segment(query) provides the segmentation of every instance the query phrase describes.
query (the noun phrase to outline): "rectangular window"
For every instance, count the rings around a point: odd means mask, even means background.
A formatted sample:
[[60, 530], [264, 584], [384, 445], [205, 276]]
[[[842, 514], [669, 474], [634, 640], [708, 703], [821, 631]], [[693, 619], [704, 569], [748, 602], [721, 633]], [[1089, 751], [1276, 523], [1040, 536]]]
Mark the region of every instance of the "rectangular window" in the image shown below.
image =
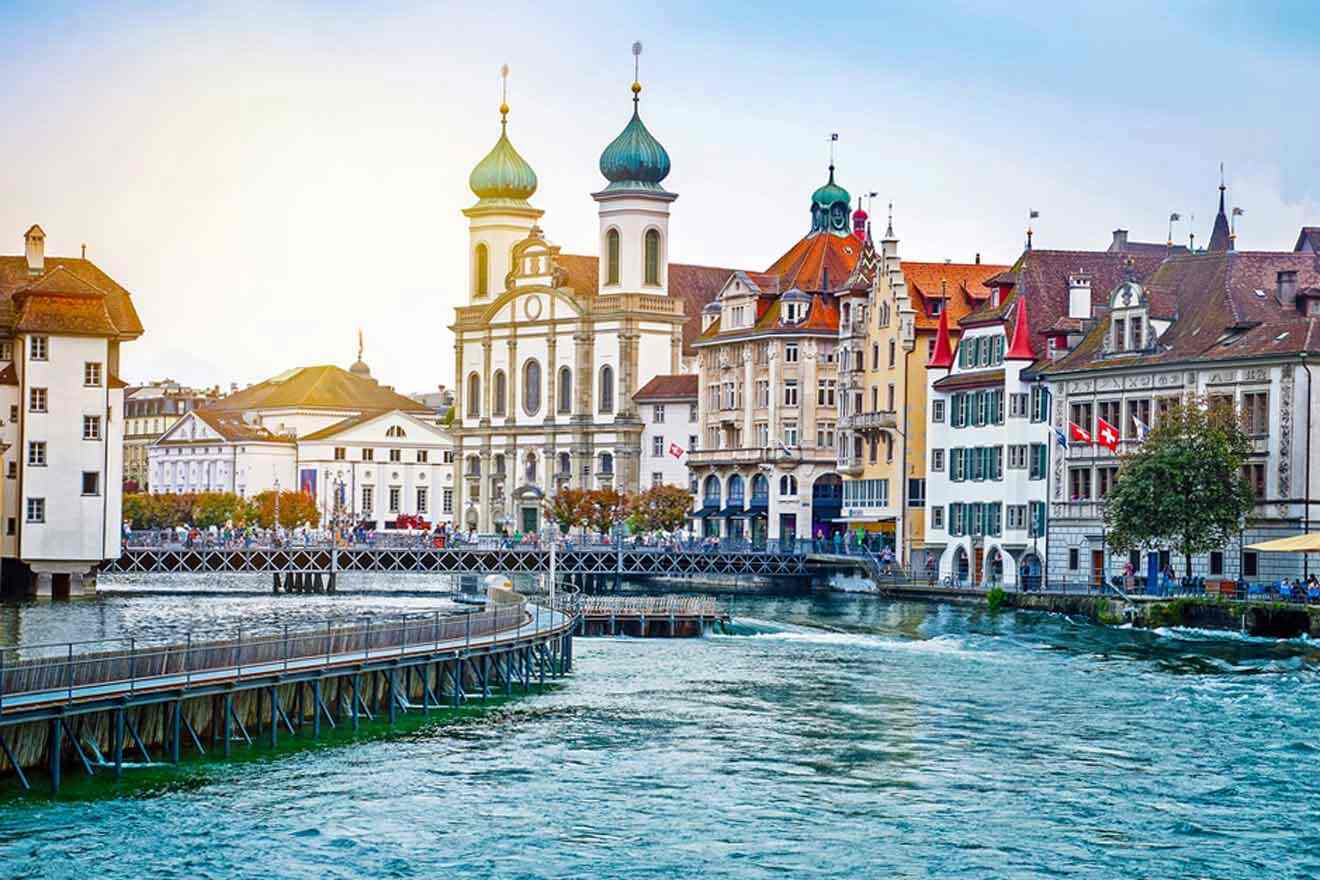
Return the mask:
[[945, 401], [938, 399], [933, 401], [932, 400], [931, 411], [932, 422], [941, 423], [945, 421]]
[[1105, 498], [1114, 485], [1118, 470], [1117, 466], [1104, 466], [1096, 468], [1096, 498], [1101, 499]]
[[26, 502], [26, 521], [32, 523], [45, 523], [45, 498], [29, 497]]
[[1269, 414], [1267, 408], [1268, 400], [1268, 394], [1263, 391], [1243, 393], [1242, 398], [1241, 421], [1243, 430], [1250, 435], [1261, 436], [1267, 434]]
[[756, 442], [758, 447], [763, 449], [769, 447], [769, 426], [767, 422], [756, 422], [754, 428], [755, 428]]
[[5, 341], [0, 341], [0, 361], [13, 361], [13, 343], [7, 340]]
[[1113, 347], [1115, 351], [1121, 351], [1127, 349], [1126, 329], [1125, 318], [1115, 317], [1113, 320]]
[[47, 412], [47, 389], [43, 387], [33, 387], [29, 389], [29, 410], [32, 412]]
[[415, 512], [418, 514], [426, 514], [428, 511], [428, 489], [424, 487], [420, 487], [416, 489], [416, 508]]
[[1130, 318], [1130, 325], [1131, 349], [1140, 349], [1144, 347], [1144, 336], [1143, 338], [1144, 325], [1143, 318], [1139, 315], [1132, 315]]
[[363, 486], [361, 494], [361, 513], [370, 515], [373, 511], [374, 491], [374, 487], [370, 486]]
[[362, 461], [368, 462], [374, 461], [374, 449], [370, 448], [364, 448], [362, 451]]
[[6, 536], [12, 536], [16, 535], [16, 517], [8, 517], [6, 521]]
[[655, 404], [653, 407], [653, 421], [657, 423], [663, 423], [665, 420], [665, 408], [664, 404]]
[[1034, 444], [1029, 444], [1029, 480], [1040, 480], [1045, 478], [1047, 466], [1048, 447], [1044, 444]]
[[1117, 400], [1108, 400], [1104, 401], [1100, 401], [1097, 408], [1099, 417], [1117, 428], [1121, 431], [1122, 426], [1121, 413], [1121, 402]]
[[942, 529], [944, 526], [944, 506], [935, 506], [930, 509], [931, 521], [931, 525], [933, 529]]
[[1068, 569], [1074, 571], [1078, 570], [1080, 562], [1080, 556], [1079, 549], [1075, 547], [1069, 548], [1068, 555]]
[[1073, 423], [1084, 430], [1090, 432], [1094, 430], [1093, 419], [1093, 405], [1089, 402], [1072, 404], [1070, 410], [1070, 418]]
[[102, 383], [102, 364], [98, 362], [86, 362], [84, 365], [84, 385], [91, 387], [99, 387]]
[[401, 463], [401, 449], [390, 449], [388, 452], [388, 461], [391, 463]]
[[1045, 537], [1046, 533], [1046, 506], [1044, 502], [1038, 501], [1031, 501], [1029, 504], [1029, 536], [1041, 537]]
[[799, 359], [798, 356], [798, 347], [797, 343], [785, 343], [784, 356], [785, 363], [797, 363]]
[[416, 461], [420, 464], [429, 463], [429, 450], [418, 450], [416, 454], [417, 456]]
[[836, 381], [831, 379], [818, 379], [818, 405], [832, 407], [836, 405]]
[[1137, 423], [1140, 422], [1148, 430], [1151, 426], [1151, 399], [1135, 399], [1127, 401], [1127, 408], [1128, 418], [1124, 427], [1125, 437], [1137, 439], [1138, 433]]
[[28, 457], [27, 462], [29, 466], [47, 466], [47, 444], [43, 441], [30, 441], [28, 445]]
[[785, 444], [790, 447], [798, 446], [798, 426], [796, 421], [785, 421], [783, 427], [783, 439]]
[[1015, 530], [1020, 531], [1026, 529], [1027, 513], [1027, 509], [1026, 505], [1007, 505], [1007, 528], [1011, 531]]
[[960, 428], [965, 425], [965, 421], [966, 407], [965, 408], [966, 395], [960, 391], [951, 395], [949, 404], [950, 406], [949, 423], [952, 428]]
[[1212, 551], [1209, 555], [1209, 566], [1210, 574], [1218, 576], [1224, 574], [1224, 555], [1222, 551]]
[[693, 452], [698, 451], [699, 448], [697, 435], [688, 435], [688, 452]]
[[30, 359], [36, 361], [44, 361], [48, 359], [48, 351], [49, 345], [48, 338], [44, 336], [34, 336], [30, 338]]
[[1256, 551], [1244, 551], [1242, 560], [1244, 577], [1254, 577], [1258, 576], [1258, 556]]
[[784, 385], [784, 395], [783, 402], [785, 406], [797, 407], [799, 401], [798, 392], [798, 384], [796, 380], [787, 380]]
[[896, 356], [896, 342], [894, 339], [890, 339], [888, 345], [888, 365], [891, 369], [895, 366]]
[[87, 496], [95, 496], [100, 495], [100, 476], [99, 472], [82, 472], [82, 495]]
[[909, 507], [925, 507], [926, 482], [924, 478], [909, 478], [908, 483], [908, 494], [907, 503]]
[[950, 458], [949, 471], [949, 479], [955, 482], [959, 482], [964, 480], [966, 472], [966, 450], [962, 448], [954, 448], [949, 451]]
[[708, 408], [713, 411], [719, 410], [720, 406], [720, 390], [718, 384], [710, 384], [708, 387]]
[[389, 504], [388, 511], [391, 513], [397, 513], [400, 511], [401, 499], [401, 487], [390, 487], [388, 497]]
[[1025, 469], [1027, 466], [1027, 452], [1028, 448], [1026, 444], [1015, 444], [1008, 447], [1008, 460], [1007, 465], [1009, 469]]
[[6, 473], [7, 478], [12, 479], [16, 479], [18, 474], [18, 462], [12, 460], [7, 462]]
[[761, 408], [768, 407], [770, 402], [770, 386], [768, 380], [758, 380], [756, 387], [756, 406]]
[[1032, 387], [1030, 394], [1031, 403], [1030, 418], [1031, 422], [1048, 422], [1049, 392], [1045, 387], [1037, 385]]
[[651, 472], [651, 486], [656, 487], [663, 484], [663, 473], [659, 472]]
[[101, 440], [101, 416], [83, 416], [83, 440]]
[[933, 449], [931, 455], [931, 471], [940, 472], [944, 470], [945, 452], [943, 449]]
[[819, 422], [817, 428], [817, 447], [825, 449], [834, 447], [835, 425], [833, 422]]
[[665, 442], [663, 436], [652, 436], [652, 457], [663, 457], [666, 453]]
[[689, 415], [688, 422], [696, 422], [699, 418], [698, 404], [694, 402], [689, 404]]
[[970, 505], [971, 511], [971, 534], [977, 536], [985, 534], [985, 506], [981, 503], [974, 503]]
[[969, 450], [971, 462], [967, 469], [970, 473], [970, 478], [974, 481], [980, 481], [985, 479], [984, 459], [985, 459], [984, 453], [986, 450], [982, 447], [976, 447]]
[[453, 450], [447, 449], [442, 452], [442, 462], [445, 464], [454, 464], [454, 455]]
[[442, 513], [446, 515], [452, 515], [453, 511], [453, 488], [444, 488], [442, 491]]
[[963, 516], [964, 504], [959, 502], [954, 502], [949, 505], [949, 524], [948, 531], [951, 536], [958, 536], [964, 533], [965, 524]]
[[9, 412], [9, 419], [11, 423], [17, 423], [19, 419], [19, 404], [11, 404]]
[[1255, 499], [1263, 501], [1266, 497], [1266, 467], [1264, 463], [1249, 463], [1242, 466], [1241, 475], [1251, 487]]
[[1091, 470], [1088, 466], [1084, 468], [1070, 468], [1069, 473], [1069, 480], [1070, 500], [1075, 501], [1091, 500]]
[[346, 458], [346, 447], [334, 447], [333, 457], [335, 461], [344, 461]]
[[872, 370], [879, 370], [879, 343], [872, 343]]

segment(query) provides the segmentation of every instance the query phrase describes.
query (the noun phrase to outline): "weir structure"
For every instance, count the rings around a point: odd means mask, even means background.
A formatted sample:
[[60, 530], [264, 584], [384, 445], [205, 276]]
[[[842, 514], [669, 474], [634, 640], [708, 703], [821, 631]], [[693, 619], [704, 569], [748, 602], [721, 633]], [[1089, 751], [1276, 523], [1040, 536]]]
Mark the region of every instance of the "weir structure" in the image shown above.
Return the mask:
[[133, 639], [76, 643], [0, 649], [0, 773], [13, 774], [22, 790], [31, 790], [30, 771], [46, 767], [52, 791], [58, 794], [67, 761], [89, 776], [106, 769], [118, 779], [135, 756], [145, 763], [179, 763], [185, 752], [229, 754], [235, 743], [279, 742], [281, 727], [290, 735], [309, 730], [314, 739], [327, 727], [386, 717], [392, 724], [399, 713], [456, 708], [500, 690], [507, 696], [569, 673], [576, 616], [570, 603], [547, 608], [508, 591], [495, 591], [493, 602], [484, 609], [462, 613], [435, 612], [324, 621], [318, 624], [239, 629], [233, 638], [205, 639], [190, 633], [182, 644], [138, 646]]

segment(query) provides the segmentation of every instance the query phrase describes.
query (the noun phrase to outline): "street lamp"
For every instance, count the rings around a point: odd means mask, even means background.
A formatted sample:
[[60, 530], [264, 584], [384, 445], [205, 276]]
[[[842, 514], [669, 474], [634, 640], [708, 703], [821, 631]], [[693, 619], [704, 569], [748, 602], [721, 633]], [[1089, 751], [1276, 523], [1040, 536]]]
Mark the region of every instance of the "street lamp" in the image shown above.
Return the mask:
[[274, 521], [273, 525], [274, 543], [277, 547], [279, 544], [280, 510], [280, 482], [277, 474], [274, 479]]

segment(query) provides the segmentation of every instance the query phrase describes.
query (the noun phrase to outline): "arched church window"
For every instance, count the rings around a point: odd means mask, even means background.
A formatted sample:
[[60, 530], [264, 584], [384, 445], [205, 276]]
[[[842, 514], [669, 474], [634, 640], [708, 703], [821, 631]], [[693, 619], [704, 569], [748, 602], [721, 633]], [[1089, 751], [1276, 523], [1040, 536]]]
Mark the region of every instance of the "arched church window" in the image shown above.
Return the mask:
[[611, 453], [603, 452], [599, 456], [599, 473], [603, 475], [613, 475], [613, 457]]
[[525, 461], [524, 475], [527, 483], [532, 484], [537, 484], [537, 455], [533, 452], [528, 452]]
[[610, 285], [616, 285], [620, 283], [620, 235], [618, 229], [610, 229], [607, 233], [606, 241], [607, 257], [607, 274], [606, 283]]
[[492, 377], [492, 416], [506, 416], [507, 379], [503, 370], [497, 370]]
[[542, 391], [542, 379], [540, 362], [534, 359], [530, 359], [524, 364], [523, 373], [523, 385], [524, 409], [528, 415], [534, 415], [540, 410]]
[[406, 431], [400, 426], [395, 425], [388, 428], [386, 432], [386, 436], [392, 438], [401, 438], [406, 437]]
[[658, 286], [660, 282], [660, 233], [654, 229], [649, 229], [645, 235], [645, 246], [644, 250], [645, 256], [645, 284]]
[[489, 251], [487, 245], [481, 243], [475, 247], [475, 296], [486, 296], [489, 291]]
[[612, 413], [614, 409], [614, 374], [611, 365], [603, 365], [600, 369], [600, 376], [599, 413]]
[[565, 366], [560, 368], [558, 377], [557, 410], [559, 414], [567, 414], [572, 411], [572, 373], [569, 367]]
[[467, 391], [467, 416], [471, 418], [478, 418], [480, 414], [480, 377], [475, 371], [469, 375]]

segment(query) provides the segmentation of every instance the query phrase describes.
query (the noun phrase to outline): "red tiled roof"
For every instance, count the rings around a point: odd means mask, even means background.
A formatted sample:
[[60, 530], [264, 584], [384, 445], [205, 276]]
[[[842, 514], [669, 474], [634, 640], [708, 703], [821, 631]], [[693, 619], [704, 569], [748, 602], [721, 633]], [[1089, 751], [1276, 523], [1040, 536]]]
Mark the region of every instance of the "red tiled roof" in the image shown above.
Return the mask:
[[932, 387], [939, 390], [945, 390], [976, 387], [983, 387], [1003, 384], [1005, 377], [1005, 369], [996, 369], [974, 372], [954, 373], [937, 380]]
[[807, 292], [815, 292], [839, 289], [845, 285], [862, 251], [862, 243], [853, 233], [842, 237], [827, 233], [813, 233], [801, 239], [767, 269], [765, 273], [781, 276], [780, 289], [786, 291], [795, 287]]
[[633, 399], [640, 402], [645, 401], [696, 399], [698, 395], [698, 376], [694, 374], [673, 374], [669, 375], [658, 375], [635, 393]]
[[1301, 227], [1294, 251], [1300, 251], [1310, 250], [1316, 253], [1320, 254], [1320, 227], [1313, 226]]
[[837, 334], [840, 316], [838, 304], [830, 294], [821, 292], [808, 295], [811, 299], [805, 319], [795, 324], [780, 324], [781, 298], [769, 299], [768, 307], [759, 313], [757, 322], [751, 327], [733, 330], [722, 333], [720, 329], [721, 321], [717, 317], [700, 336], [698, 341], [707, 342], [716, 338], [725, 339], [734, 339], [771, 333], [782, 335], [791, 335], [795, 333], [810, 333], [818, 335], [823, 332]]
[[[684, 302], [683, 352], [690, 355], [692, 344], [701, 333], [701, 309], [718, 295], [725, 282], [736, 270], [723, 268], [670, 263], [668, 267], [668, 290], [670, 295], [680, 298]], [[599, 271], [598, 258], [593, 256], [558, 254], [555, 262], [567, 272], [565, 284], [579, 294], [597, 295], [599, 287]]]
[[20, 332], [117, 337], [121, 335], [108, 313], [106, 293], [61, 265], [14, 292], [12, 302], [15, 309], [14, 330]]
[[[42, 277], [35, 278], [29, 274], [26, 258], [22, 256], [0, 256], [0, 328], [12, 330], [17, 316], [17, 309], [14, 297], [16, 292], [60, 270], [67, 272], [92, 288], [103, 293], [109, 321], [121, 338], [135, 338], [143, 333], [143, 328], [129, 293], [91, 262], [85, 259], [58, 257], [45, 257]], [[67, 282], [61, 282], [61, 286], [67, 286]]]
[[956, 322], [979, 306], [990, 292], [985, 286], [991, 279], [1009, 269], [1004, 265], [902, 261], [900, 265], [916, 315], [915, 327], [919, 330], [936, 330], [939, 318], [930, 313], [930, 300], [938, 298], [947, 293], [946, 307], [951, 321]]

